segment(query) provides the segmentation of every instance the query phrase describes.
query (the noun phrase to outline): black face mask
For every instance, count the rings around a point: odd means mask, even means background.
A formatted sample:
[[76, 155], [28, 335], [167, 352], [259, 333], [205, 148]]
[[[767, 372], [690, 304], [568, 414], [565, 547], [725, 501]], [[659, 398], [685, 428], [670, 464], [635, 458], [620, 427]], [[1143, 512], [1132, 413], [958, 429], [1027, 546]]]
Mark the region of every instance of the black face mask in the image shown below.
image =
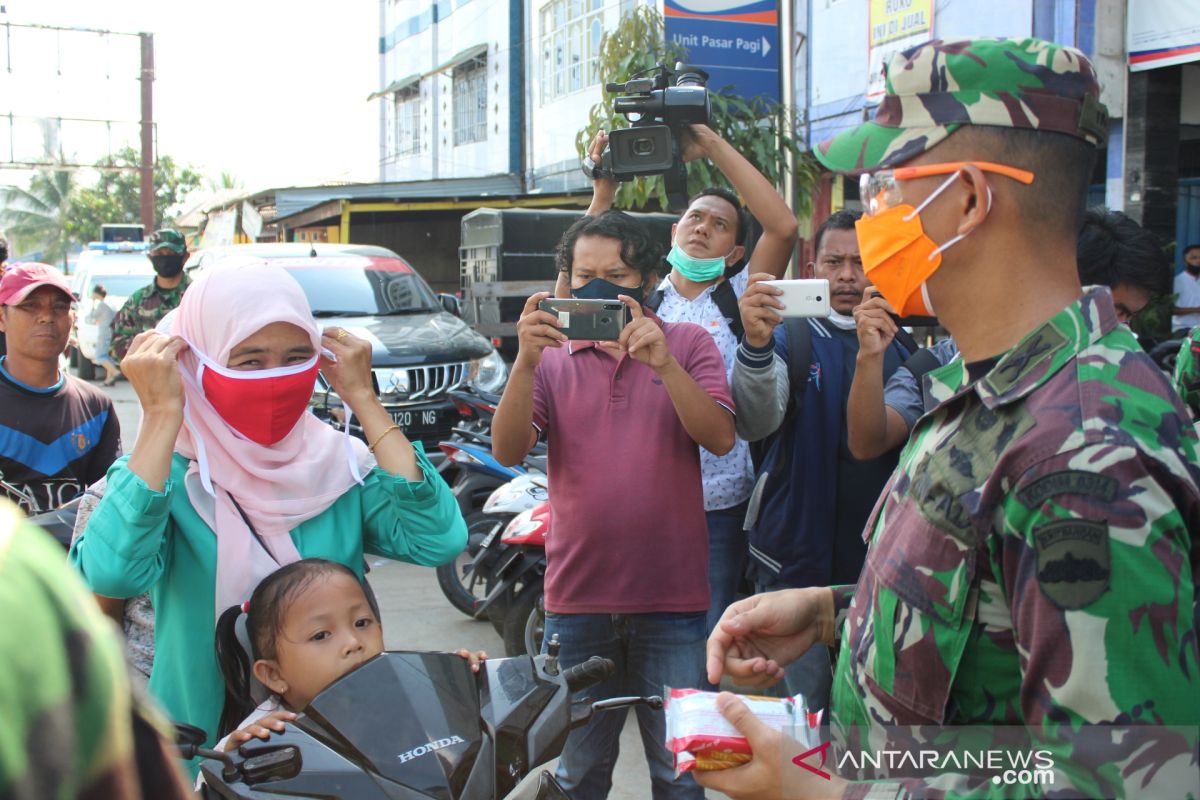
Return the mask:
[[643, 291], [641, 287], [632, 288], [618, 285], [600, 278], [594, 278], [580, 287], [572, 290], [572, 296], [579, 299], [589, 299], [616, 300], [618, 295], [625, 295], [630, 297], [641, 304], [643, 300]]
[[185, 255], [169, 254], [163, 254], [161, 255], [150, 255], [149, 258], [156, 273], [160, 276], [168, 279], [176, 276], [182, 271], [185, 260]]
[[1193, 266], [1189, 264], [1185, 264], [1186, 271], [1194, 276], [1200, 276], [1200, 265]]

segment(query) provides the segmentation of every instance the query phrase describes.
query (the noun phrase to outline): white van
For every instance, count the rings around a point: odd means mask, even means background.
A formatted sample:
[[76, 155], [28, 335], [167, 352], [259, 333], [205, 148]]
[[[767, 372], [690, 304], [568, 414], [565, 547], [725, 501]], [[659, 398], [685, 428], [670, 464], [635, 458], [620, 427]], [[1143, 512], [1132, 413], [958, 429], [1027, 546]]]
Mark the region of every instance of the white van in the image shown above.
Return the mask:
[[85, 321], [93, 308], [92, 293], [96, 285], [103, 285], [107, 292], [106, 301], [116, 313], [132, 293], [154, 281], [155, 273], [147, 255], [145, 242], [130, 242], [108, 243], [93, 242], [80, 256], [73, 281], [73, 287], [78, 297], [75, 337], [79, 347], [72, 349], [70, 363], [78, 377], [85, 380], [94, 379], [96, 366], [93, 362], [96, 356], [97, 326]]

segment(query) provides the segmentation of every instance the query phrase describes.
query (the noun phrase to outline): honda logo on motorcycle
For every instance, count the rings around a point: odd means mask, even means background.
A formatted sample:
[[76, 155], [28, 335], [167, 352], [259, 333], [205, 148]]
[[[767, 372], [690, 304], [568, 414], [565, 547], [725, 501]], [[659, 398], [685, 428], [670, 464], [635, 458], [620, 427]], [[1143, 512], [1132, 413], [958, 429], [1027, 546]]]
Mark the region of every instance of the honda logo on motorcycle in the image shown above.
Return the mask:
[[461, 737], [455, 735], [450, 737], [432, 741], [400, 754], [398, 756], [402, 763], [452, 745], [457, 744], [465, 743]]

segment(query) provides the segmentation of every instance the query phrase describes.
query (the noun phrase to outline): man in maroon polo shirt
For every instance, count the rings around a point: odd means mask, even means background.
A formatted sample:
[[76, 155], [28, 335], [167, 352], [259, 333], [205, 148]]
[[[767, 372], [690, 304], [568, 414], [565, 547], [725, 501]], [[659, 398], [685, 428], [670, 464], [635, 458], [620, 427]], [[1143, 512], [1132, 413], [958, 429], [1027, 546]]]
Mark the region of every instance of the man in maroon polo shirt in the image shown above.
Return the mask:
[[[569, 275], [575, 298], [621, 299], [633, 317], [616, 342], [567, 341], [554, 315], [537, 309], [547, 292], [529, 298], [518, 326], [519, 352], [493, 423], [493, 453], [503, 463], [518, 464], [542, 433], [547, 439], [553, 530], [547, 539], [546, 640], [557, 634], [561, 643], [560, 662], [565, 668], [599, 654], [618, 664], [614, 677], [587, 692], [591, 698], [662, 693], [662, 686], [700, 687], [702, 680], [708, 602], [707, 533], [697, 444], [721, 456], [734, 446], [733, 406], [720, 354], [708, 333], [694, 323], [663, 323], [640, 303], [656, 280], [662, 252], [644, 228], [627, 214], [612, 211], [583, 219], [569, 229], [559, 246], [558, 267]], [[568, 737], [557, 776], [573, 800], [607, 797], [625, 714], [604, 712]], [[686, 775], [674, 780], [662, 713], [639, 707], [637, 713], [650, 770], [653, 798], [703, 798], [703, 791]]]

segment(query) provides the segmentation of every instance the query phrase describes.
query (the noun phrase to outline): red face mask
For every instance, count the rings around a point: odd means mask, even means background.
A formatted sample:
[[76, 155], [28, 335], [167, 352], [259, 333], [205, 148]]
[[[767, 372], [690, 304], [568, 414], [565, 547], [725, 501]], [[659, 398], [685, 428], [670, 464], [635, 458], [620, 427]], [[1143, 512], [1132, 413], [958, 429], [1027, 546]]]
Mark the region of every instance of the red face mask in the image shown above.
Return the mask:
[[198, 378], [207, 400], [229, 426], [248, 439], [263, 445], [273, 445], [287, 436], [296, 426], [306, 411], [313, 393], [319, 367], [317, 357], [296, 366], [250, 371], [231, 370], [216, 364], [193, 349], [201, 362]]

